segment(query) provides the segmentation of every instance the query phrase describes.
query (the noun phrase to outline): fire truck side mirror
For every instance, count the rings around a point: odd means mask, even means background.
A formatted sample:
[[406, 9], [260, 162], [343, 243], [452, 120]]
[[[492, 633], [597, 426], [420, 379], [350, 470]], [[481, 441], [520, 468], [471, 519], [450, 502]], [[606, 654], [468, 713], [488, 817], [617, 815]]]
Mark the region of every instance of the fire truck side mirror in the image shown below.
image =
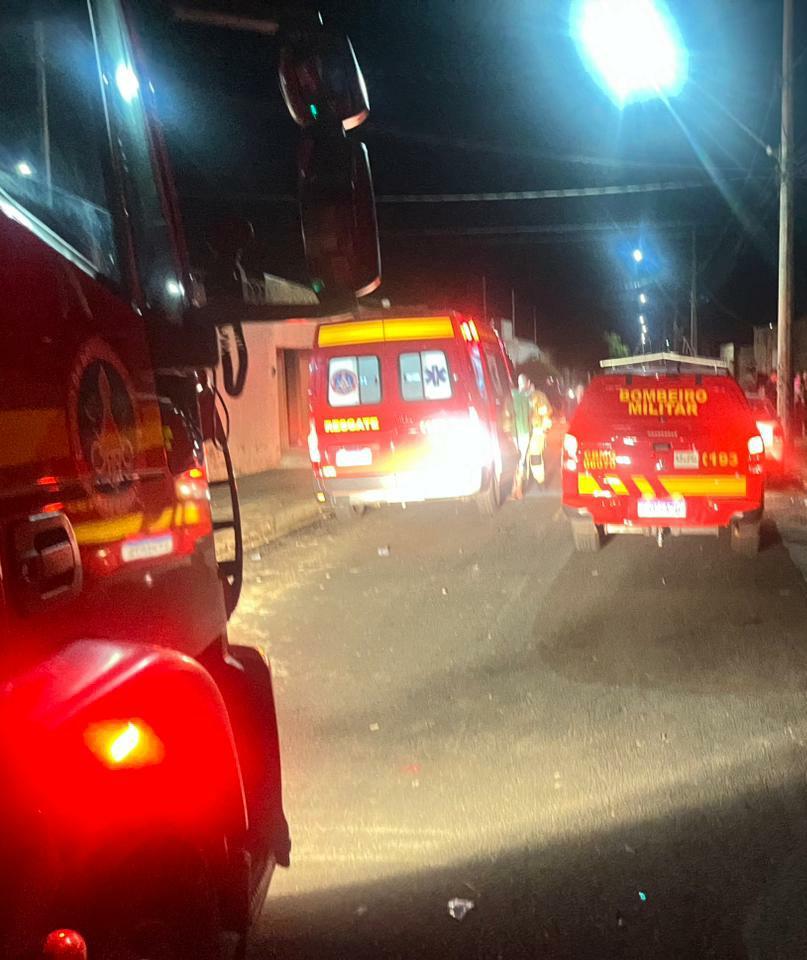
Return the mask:
[[346, 131], [362, 124], [369, 114], [369, 105], [365, 83], [349, 39], [342, 33], [318, 25], [313, 28], [294, 29], [287, 34], [281, 49], [279, 61], [279, 76], [281, 89], [290, 114], [299, 126], [308, 127], [336, 122]]
[[300, 148], [299, 171], [299, 191], [302, 233], [308, 270], [313, 288], [323, 303], [343, 303], [345, 298], [362, 297], [376, 289], [381, 284], [381, 268], [374, 193], [367, 149], [363, 143], [324, 131], [314, 130], [304, 136]]

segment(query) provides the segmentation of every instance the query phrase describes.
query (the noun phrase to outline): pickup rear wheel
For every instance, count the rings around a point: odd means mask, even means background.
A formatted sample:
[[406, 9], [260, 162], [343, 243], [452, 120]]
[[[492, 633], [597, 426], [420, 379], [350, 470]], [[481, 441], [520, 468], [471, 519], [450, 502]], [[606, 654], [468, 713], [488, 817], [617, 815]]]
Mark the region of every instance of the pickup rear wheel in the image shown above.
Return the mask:
[[576, 552], [585, 553], [594, 553], [599, 551], [601, 547], [601, 537], [599, 529], [592, 521], [576, 521], [572, 523], [572, 530], [574, 545]]
[[731, 544], [732, 550], [741, 556], [748, 558], [753, 558], [759, 553], [760, 539], [760, 522], [755, 523], [733, 524], [731, 528]]

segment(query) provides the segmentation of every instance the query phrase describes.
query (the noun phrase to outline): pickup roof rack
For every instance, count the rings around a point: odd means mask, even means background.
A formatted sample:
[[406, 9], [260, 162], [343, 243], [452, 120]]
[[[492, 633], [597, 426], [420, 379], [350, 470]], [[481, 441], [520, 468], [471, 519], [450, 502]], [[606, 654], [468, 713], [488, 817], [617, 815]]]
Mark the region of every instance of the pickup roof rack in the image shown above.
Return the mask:
[[708, 371], [718, 375], [729, 375], [728, 363], [720, 359], [692, 356], [669, 352], [658, 352], [627, 357], [601, 360], [599, 365], [608, 373], [620, 373], [648, 374], [669, 372], [674, 373], [684, 373], [688, 372], [701, 373]]

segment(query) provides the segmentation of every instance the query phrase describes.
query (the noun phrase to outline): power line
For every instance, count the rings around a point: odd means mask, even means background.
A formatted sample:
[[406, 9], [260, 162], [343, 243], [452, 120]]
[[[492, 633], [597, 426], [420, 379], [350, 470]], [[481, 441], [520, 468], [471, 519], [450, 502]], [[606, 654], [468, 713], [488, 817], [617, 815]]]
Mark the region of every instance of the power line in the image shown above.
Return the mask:
[[[448, 237], [471, 238], [547, 237], [546, 241], [536, 242], [555, 242], [562, 238], [584, 237], [584, 242], [603, 234], [617, 232], [634, 233], [646, 225], [639, 222], [626, 223], [622, 222], [612, 222], [604, 223], [590, 222], [588, 223], [575, 223], [512, 225], [469, 227], [443, 227], [382, 230], [385, 236], [392, 238], [444, 238]], [[691, 221], [654, 221], [653, 229], [658, 232], [681, 231], [690, 231], [694, 225]]]
[[[367, 134], [429, 145], [437, 147], [489, 153], [535, 161], [618, 169], [653, 170], [663, 169], [694, 172], [701, 169], [700, 165], [660, 160], [650, 161], [622, 158], [575, 154], [566, 154], [520, 148], [510, 144], [410, 131], [371, 121]], [[737, 165], [732, 168], [723, 168], [722, 173], [743, 171], [743, 166]]]
[[[582, 187], [528, 191], [516, 191], [473, 193], [417, 194], [391, 194], [376, 196], [377, 202], [389, 204], [418, 204], [441, 203], [522, 201], [609, 196], [635, 194], [640, 194], [710, 188], [714, 185], [709, 181], [668, 181], [663, 182]], [[745, 178], [735, 178], [727, 182], [747, 182]]]

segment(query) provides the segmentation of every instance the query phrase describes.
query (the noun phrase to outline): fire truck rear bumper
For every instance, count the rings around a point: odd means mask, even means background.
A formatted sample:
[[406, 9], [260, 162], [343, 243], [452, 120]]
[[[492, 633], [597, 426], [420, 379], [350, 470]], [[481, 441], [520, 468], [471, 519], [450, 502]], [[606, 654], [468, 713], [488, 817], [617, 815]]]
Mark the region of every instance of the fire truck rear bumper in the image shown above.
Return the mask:
[[669, 529], [674, 535], [709, 534], [734, 524], [745, 525], [759, 523], [763, 514], [763, 504], [758, 501], [746, 500], [687, 500], [688, 514], [687, 519], [639, 518], [633, 510], [628, 513], [618, 512], [609, 505], [604, 507], [602, 503], [563, 503], [563, 512], [571, 522], [592, 522], [605, 528], [606, 533], [644, 533], [662, 528]]

